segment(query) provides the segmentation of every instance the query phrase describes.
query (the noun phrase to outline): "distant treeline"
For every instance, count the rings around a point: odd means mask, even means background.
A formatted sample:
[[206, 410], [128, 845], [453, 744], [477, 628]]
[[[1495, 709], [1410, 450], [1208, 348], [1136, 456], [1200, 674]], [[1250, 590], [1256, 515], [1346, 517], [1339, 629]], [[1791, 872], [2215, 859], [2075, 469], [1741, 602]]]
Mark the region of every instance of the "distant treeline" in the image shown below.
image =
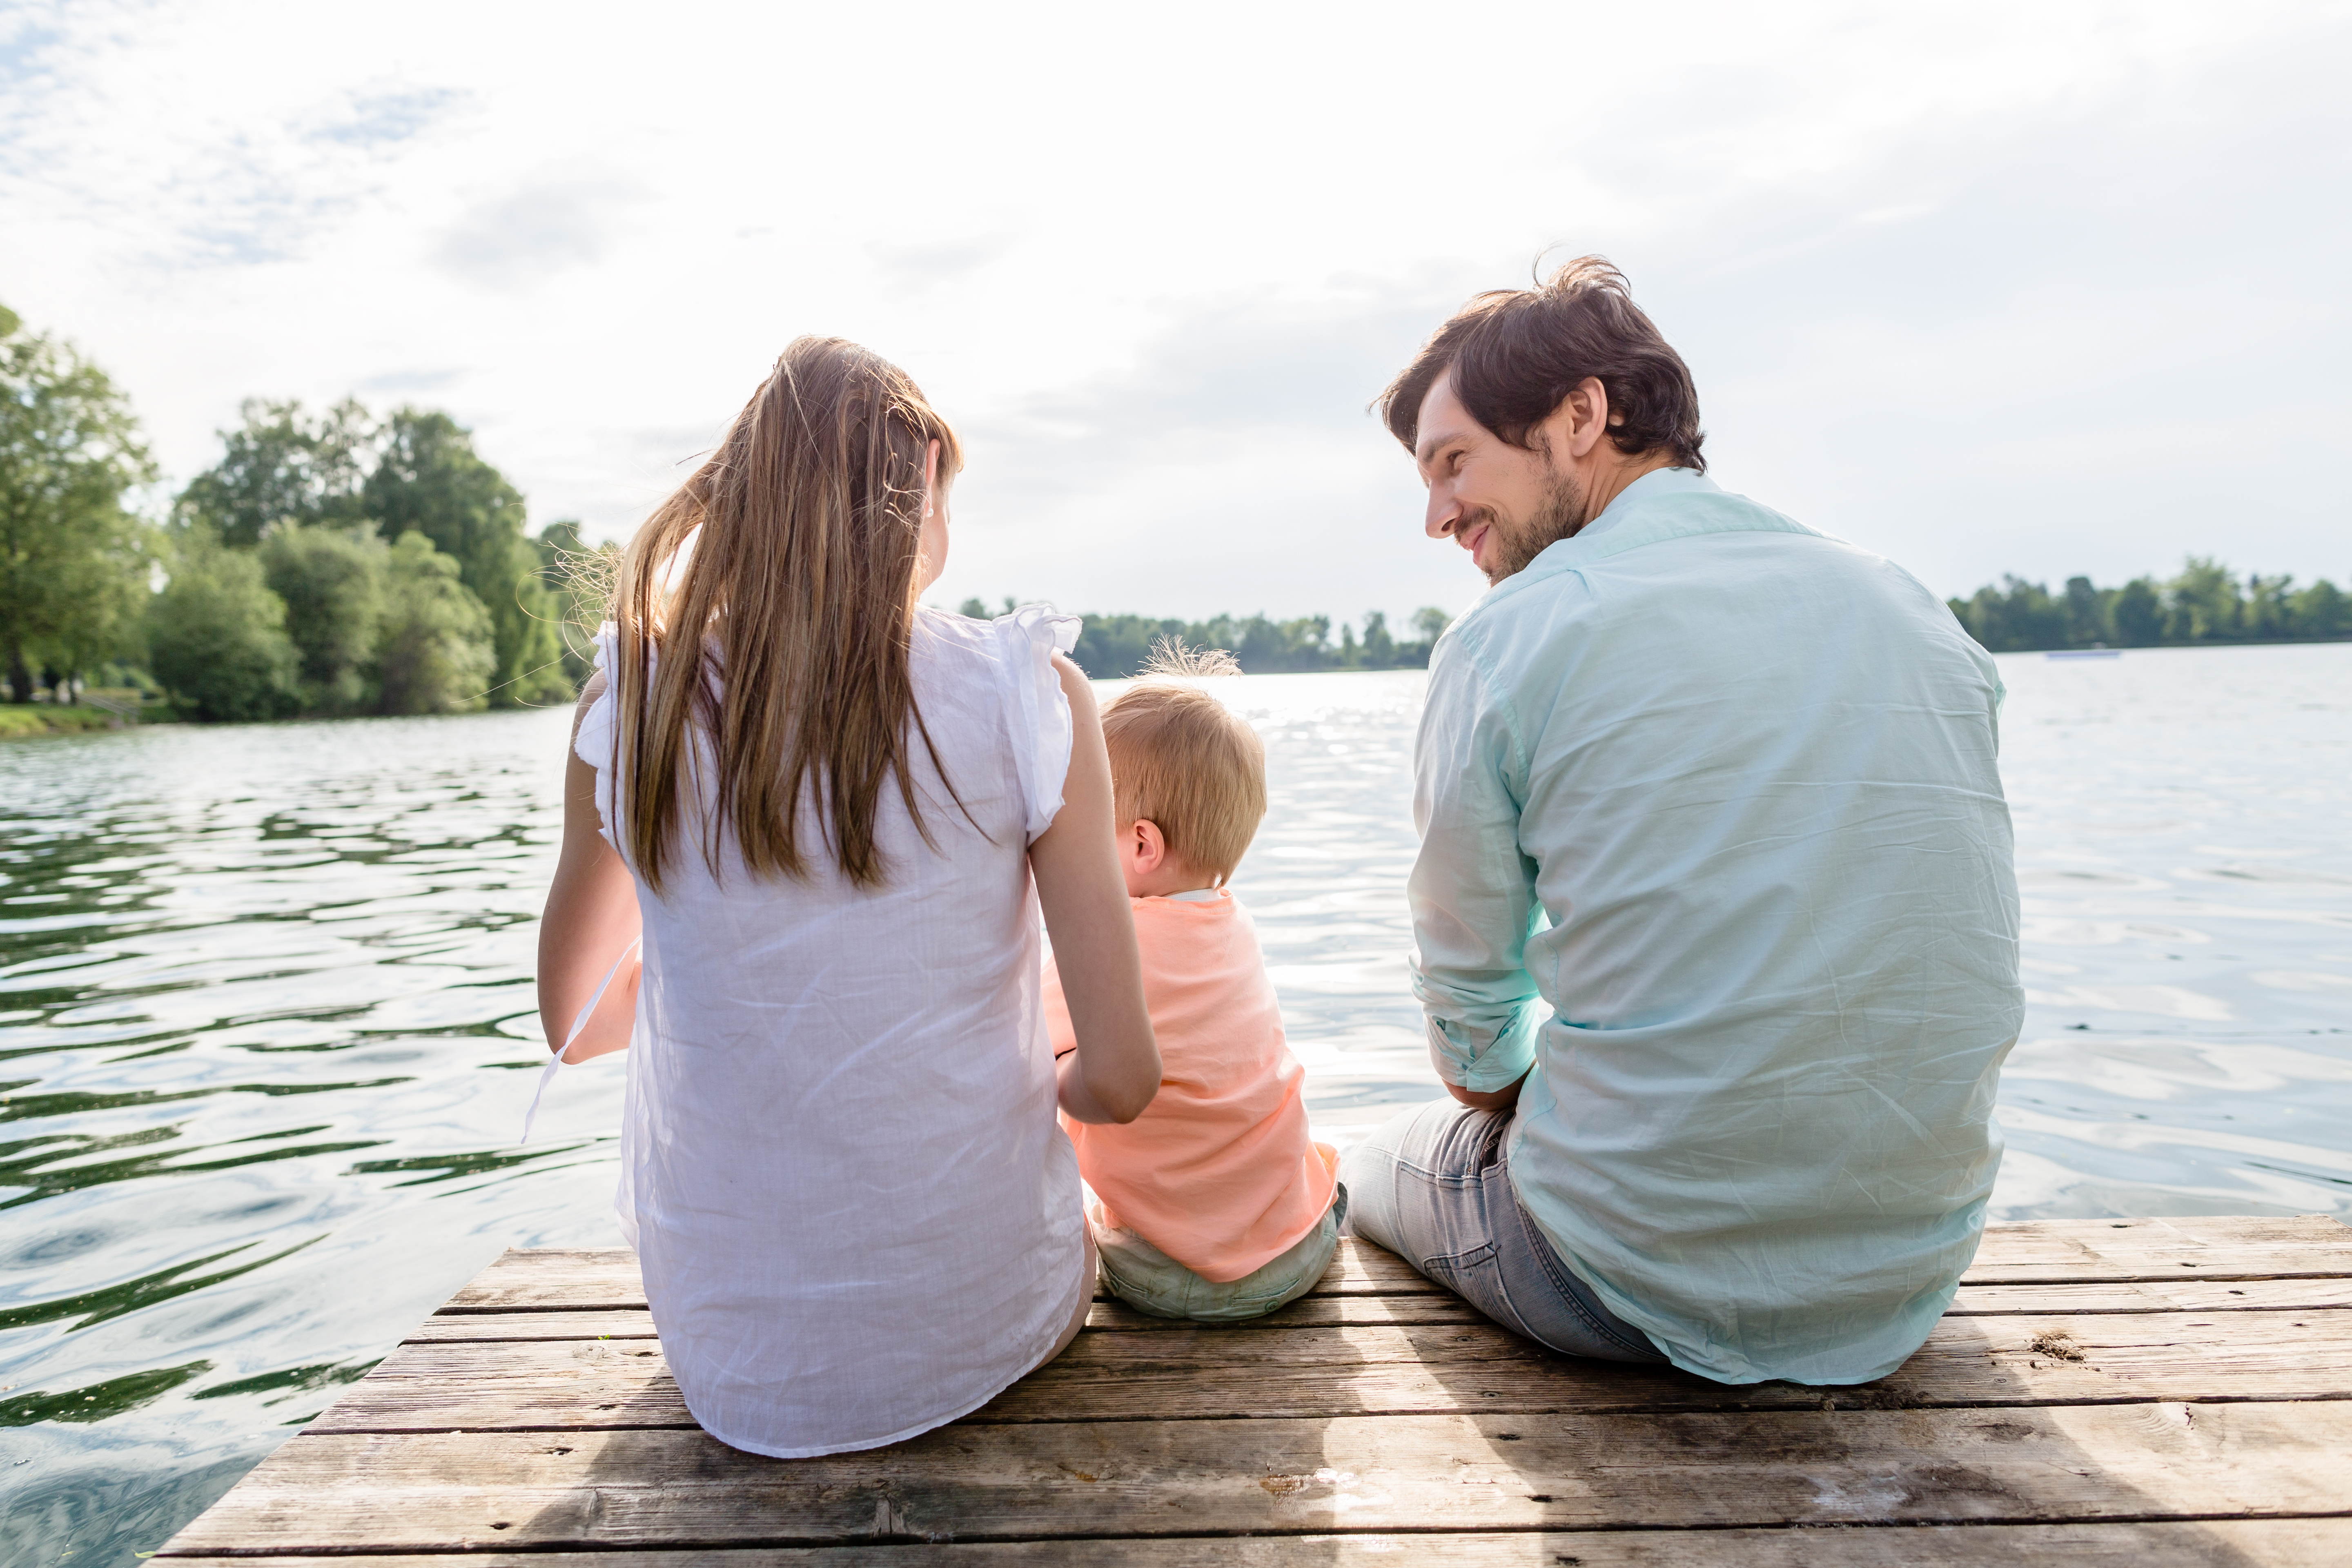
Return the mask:
[[297, 403], [247, 402], [241, 428], [222, 433], [224, 457], [179, 495], [163, 541], [169, 577], [147, 610], [149, 671], [192, 718], [227, 720], [310, 714], [421, 714], [562, 702], [574, 692], [588, 666], [564, 626], [573, 608], [561, 584], [560, 558], [581, 548], [575, 523], [552, 523], [535, 539], [525, 533], [523, 496], [473, 449], [469, 433], [443, 411], [400, 408], [380, 421], [352, 400], [310, 419]]
[[[12, 700], [100, 723], [141, 695], [198, 720], [266, 719], [300, 714], [431, 713], [563, 701], [586, 676], [583, 605], [567, 584], [564, 563], [584, 553], [575, 522], [526, 531], [523, 496], [473, 449], [470, 433], [444, 412], [404, 406], [380, 417], [350, 400], [313, 416], [294, 402], [247, 401], [215, 462], [161, 509], [149, 500], [156, 476], [127, 398], [75, 349], [0, 309], [0, 670]], [[2191, 558], [2179, 575], [2103, 588], [2078, 575], [2058, 594], [2012, 576], [1949, 605], [1961, 625], [1991, 651], [2352, 638], [2352, 602], [2330, 582], [2234, 574], [2212, 559]], [[1118, 614], [1087, 616], [1074, 658], [1094, 678], [1132, 676], [1163, 638], [1231, 651], [1251, 673], [1423, 668], [1450, 617], [1433, 606], [1417, 611], [1405, 636], [1377, 612], [1337, 627], [1329, 617], [1219, 616], [1201, 622]], [[115, 689], [103, 710], [73, 706], [86, 687]]]
[[2045, 585], [2006, 576], [2003, 588], [1987, 585], [1968, 598], [1948, 601], [1962, 626], [1989, 651], [2006, 652], [2105, 646], [2125, 647], [2247, 642], [2319, 641], [2352, 638], [2352, 599], [2324, 577], [2298, 590], [2291, 575], [2249, 575], [2242, 581], [2228, 568], [2210, 558], [2189, 557], [2182, 572], [2167, 582], [2143, 576], [2117, 587], [2099, 588], [2084, 575], [2068, 579], [2062, 593], [2053, 595]]
[[167, 700], [184, 718], [247, 721], [313, 713], [435, 713], [563, 700], [586, 671], [558, 562], [580, 547], [576, 525], [561, 521], [528, 536], [522, 495], [474, 450], [469, 432], [442, 411], [402, 407], [381, 418], [350, 400], [312, 417], [297, 402], [247, 401], [238, 428], [222, 432], [221, 458], [172, 499], [160, 521], [139, 498], [156, 479], [127, 397], [74, 349], [0, 309], [0, 667], [15, 702], [68, 705], [89, 685]]
[[[314, 414], [294, 401], [247, 400], [213, 464], [169, 499], [153, 495], [156, 474], [128, 398], [73, 347], [0, 310], [0, 670], [22, 721], [0, 731], [62, 728], [68, 717], [102, 724], [141, 700], [200, 721], [260, 720], [308, 714], [425, 714], [564, 701], [589, 668], [580, 627], [593, 607], [575, 595], [565, 569], [586, 554], [573, 521], [526, 531], [524, 497], [474, 448], [470, 432], [442, 411], [404, 406], [379, 416], [352, 399]], [[1423, 668], [1449, 616], [1424, 607], [1399, 632], [1378, 611], [1337, 627], [1329, 617], [1218, 616], [1205, 621], [1090, 615], [1075, 657], [1096, 678], [1134, 675], [1160, 639], [1230, 650], [1249, 672]]]
[[[1444, 609], [1425, 606], [1412, 616], [1413, 637], [1402, 641], [1389, 629], [1382, 611], [1366, 613], [1360, 636], [1352, 625], [1341, 624], [1335, 642], [1331, 617], [1319, 616], [1276, 622], [1261, 615], [1242, 618], [1225, 615], [1197, 622], [1129, 615], [1087, 615], [1072, 658], [1092, 679], [1118, 679], [1137, 675], [1158, 642], [1180, 640], [1191, 647], [1230, 650], [1246, 673], [1426, 668], [1434, 642], [1451, 622]], [[975, 597], [959, 606], [961, 614], [982, 618], [995, 612]], [[1005, 614], [1017, 607], [1020, 601], [1008, 596], [1003, 605]]]

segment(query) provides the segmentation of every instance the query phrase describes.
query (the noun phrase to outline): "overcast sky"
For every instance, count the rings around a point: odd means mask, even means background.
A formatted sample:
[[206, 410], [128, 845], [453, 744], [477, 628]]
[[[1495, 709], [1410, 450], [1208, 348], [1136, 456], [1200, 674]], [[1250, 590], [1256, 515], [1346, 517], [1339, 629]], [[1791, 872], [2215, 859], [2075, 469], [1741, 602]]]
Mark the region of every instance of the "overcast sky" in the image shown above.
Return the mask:
[[1524, 283], [1540, 249], [1608, 254], [1696, 374], [1718, 482], [1898, 560], [1944, 594], [2006, 573], [2115, 581], [2211, 552], [2242, 569], [2352, 579], [2352, 523], [2343, 496], [2352, 7], [2343, 4], [1412, 5], [972, 5], [164, 3], [0, 4], [0, 302], [78, 342], [127, 388], [175, 480], [204, 468], [246, 395], [446, 406], [530, 499], [533, 524], [576, 515], [593, 537], [622, 534], [687, 470], [796, 333], [850, 335], [903, 363], [969, 439], [944, 599], [1017, 594], [1082, 610], [1357, 615], [1465, 605], [1482, 587], [1459, 552], [1422, 539], [1419, 483], [1364, 406], [1432, 328], [1473, 290]]

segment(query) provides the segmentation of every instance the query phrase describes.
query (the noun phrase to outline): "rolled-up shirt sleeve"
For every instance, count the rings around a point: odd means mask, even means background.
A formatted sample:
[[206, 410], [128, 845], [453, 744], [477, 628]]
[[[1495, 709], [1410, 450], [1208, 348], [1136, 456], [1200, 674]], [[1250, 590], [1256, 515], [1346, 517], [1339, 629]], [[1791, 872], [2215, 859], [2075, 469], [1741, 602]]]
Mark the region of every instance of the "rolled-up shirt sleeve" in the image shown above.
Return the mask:
[[1537, 990], [1524, 964], [1524, 948], [1541, 918], [1535, 885], [1536, 867], [1519, 847], [1519, 804], [1510, 781], [1526, 776], [1519, 736], [1465, 639], [1455, 636], [1443, 641], [1432, 661], [1427, 700], [1415, 747], [1415, 816], [1422, 846], [1407, 887], [1416, 943], [1411, 968], [1414, 991], [1425, 1012], [1433, 1065], [1444, 1081], [1478, 1093], [1506, 1089], [1530, 1069], [1539, 1016]]

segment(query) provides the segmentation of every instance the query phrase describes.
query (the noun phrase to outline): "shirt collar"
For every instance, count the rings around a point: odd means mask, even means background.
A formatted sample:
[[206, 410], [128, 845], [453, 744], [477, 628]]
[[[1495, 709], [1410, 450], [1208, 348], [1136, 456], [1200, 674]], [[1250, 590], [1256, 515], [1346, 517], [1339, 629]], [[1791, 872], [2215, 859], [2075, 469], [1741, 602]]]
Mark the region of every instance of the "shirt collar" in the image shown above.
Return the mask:
[[1695, 469], [1677, 467], [1654, 470], [1638, 478], [1616, 495], [1603, 511], [1572, 537], [1577, 541], [1589, 540], [1619, 524], [1642, 503], [1675, 494], [1698, 492], [1719, 492], [1719, 487], [1704, 474]]
[[1601, 514], [1574, 535], [1547, 546], [1527, 567], [1488, 588], [1470, 607], [1474, 611], [1569, 569], [1588, 552], [1588, 543], [1615, 529], [1647, 504], [1679, 494], [1720, 493], [1720, 487], [1697, 470], [1672, 467], [1645, 473], [1621, 491]]

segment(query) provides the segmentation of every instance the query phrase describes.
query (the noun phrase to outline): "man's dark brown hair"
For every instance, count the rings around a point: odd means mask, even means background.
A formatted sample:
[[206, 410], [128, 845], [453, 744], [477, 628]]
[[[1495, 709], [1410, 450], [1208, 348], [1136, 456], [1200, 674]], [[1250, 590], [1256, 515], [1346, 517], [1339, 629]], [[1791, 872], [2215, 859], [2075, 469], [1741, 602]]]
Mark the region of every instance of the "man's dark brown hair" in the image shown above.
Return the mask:
[[1475, 297], [1433, 335], [1375, 405], [1389, 429], [1410, 452], [1416, 447], [1419, 410], [1432, 386], [1451, 369], [1454, 393], [1474, 419], [1506, 441], [1531, 449], [1533, 431], [1587, 378], [1599, 378], [1607, 394], [1614, 445], [1629, 456], [1666, 448], [1678, 466], [1705, 472], [1696, 393], [1686, 365], [1632, 299], [1627, 280], [1604, 257], [1584, 256], [1564, 265], [1535, 289], [1489, 291]]

